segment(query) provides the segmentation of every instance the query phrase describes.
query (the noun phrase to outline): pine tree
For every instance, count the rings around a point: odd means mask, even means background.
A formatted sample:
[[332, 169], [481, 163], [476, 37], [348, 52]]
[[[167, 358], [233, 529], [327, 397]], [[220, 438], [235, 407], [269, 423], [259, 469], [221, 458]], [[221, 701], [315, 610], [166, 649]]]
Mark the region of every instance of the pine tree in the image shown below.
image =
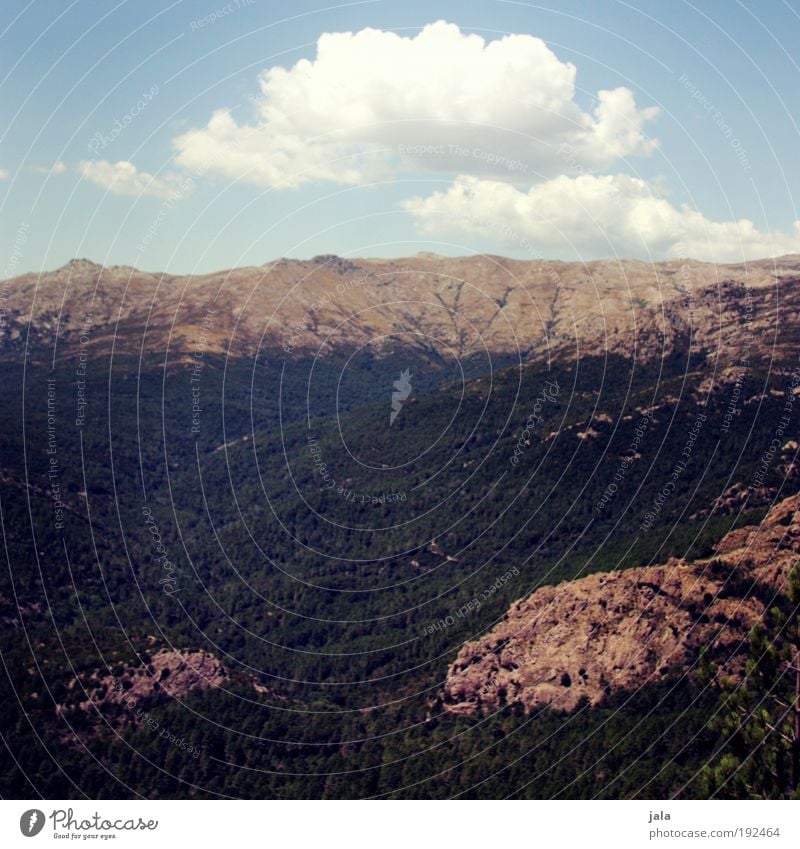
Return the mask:
[[717, 761], [706, 768], [704, 776], [705, 789], [709, 796], [756, 799], [800, 798], [800, 564], [796, 564], [789, 573], [786, 602], [773, 607], [759, 624], [752, 628], [744, 678], [741, 682], [723, 685], [724, 705], [719, 718], [710, 723], [711, 729], [721, 733], [722, 742]]

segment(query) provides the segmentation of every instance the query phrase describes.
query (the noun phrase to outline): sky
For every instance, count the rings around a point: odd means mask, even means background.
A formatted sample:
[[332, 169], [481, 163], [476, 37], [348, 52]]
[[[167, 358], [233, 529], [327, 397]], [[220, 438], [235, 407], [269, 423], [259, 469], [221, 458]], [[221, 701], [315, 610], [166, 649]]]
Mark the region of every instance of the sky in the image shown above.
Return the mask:
[[0, 277], [57, 268], [73, 258], [184, 275], [269, 262], [281, 256], [408, 256], [424, 250], [453, 256], [484, 252], [522, 258], [583, 259], [630, 257], [648, 261], [686, 257], [718, 262], [738, 262], [800, 251], [800, 220], [793, 188], [799, 184], [800, 1], [676, 0], [561, 0], [538, 4], [505, 0], [373, 0], [340, 4], [254, 0], [127, 0], [3, 0], [0, 45]]

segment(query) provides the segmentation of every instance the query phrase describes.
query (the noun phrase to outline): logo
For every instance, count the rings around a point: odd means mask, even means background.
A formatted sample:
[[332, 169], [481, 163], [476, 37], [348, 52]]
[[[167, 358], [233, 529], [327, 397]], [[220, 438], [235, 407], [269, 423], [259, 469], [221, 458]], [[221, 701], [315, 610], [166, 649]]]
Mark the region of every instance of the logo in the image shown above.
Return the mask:
[[392, 392], [391, 403], [390, 426], [394, 423], [402, 408], [404, 403], [410, 395], [412, 390], [410, 379], [410, 370], [407, 369], [401, 372], [399, 379], [393, 382], [394, 391]]
[[35, 809], [30, 809], [22, 814], [20, 821], [20, 829], [23, 835], [30, 837], [38, 835], [44, 826], [45, 822], [45, 815], [41, 810]]

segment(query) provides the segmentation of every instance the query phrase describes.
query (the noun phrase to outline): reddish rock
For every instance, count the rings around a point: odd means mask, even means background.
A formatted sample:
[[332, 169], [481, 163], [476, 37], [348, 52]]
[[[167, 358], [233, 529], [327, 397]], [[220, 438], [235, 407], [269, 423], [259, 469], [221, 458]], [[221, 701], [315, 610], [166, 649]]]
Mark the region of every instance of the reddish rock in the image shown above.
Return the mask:
[[800, 518], [797, 495], [776, 504], [761, 525], [734, 530], [722, 540], [712, 561], [681, 562], [609, 573], [597, 573], [577, 580], [543, 588], [511, 606], [506, 619], [480, 639], [466, 643], [450, 668], [441, 696], [445, 710], [459, 714], [496, 709], [506, 703], [520, 703], [526, 710], [545, 705], [569, 712], [585, 699], [596, 705], [610, 689], [632, 690], [671, 674], [686, 672], [694, 665], [701, 647], [707, 647], [730, 673], [739, 669], [750, 628], [764, 614], [764, 606], [755, 596], [733, 597], [725, 586], [726, 566], [779, 591], [800, 552]]
[[228, 671], [220, 661], [211, 654], [203, 651], [173, 650], [163, 649], [152, 656], [149, 663], [134, 667], [127, 667], [117, 674], [95, 675], [90, 683], [97, 683], [90, 691], [88, 700], [80, 704], [81, 709], [89, 710], [93, 707], [103, 707], [117, 705], [126, 706], [148, 704], [171, 698], [186, 698], [192, 691], [221, 686], [228, 677]]

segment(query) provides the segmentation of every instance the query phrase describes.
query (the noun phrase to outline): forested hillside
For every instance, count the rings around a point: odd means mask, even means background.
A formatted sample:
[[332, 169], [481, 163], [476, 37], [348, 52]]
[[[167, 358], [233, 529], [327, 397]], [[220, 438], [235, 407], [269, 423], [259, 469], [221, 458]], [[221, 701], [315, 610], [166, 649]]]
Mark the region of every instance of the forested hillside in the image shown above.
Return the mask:
[[[610, 686], [602, 699], [558, 709], [497, 702], [489, 712], [457, 716], [443, 704], [443, 682], [462, 645], [489, 633], [513, 603], [538, 589], [595, 573], [712, 557], [715, 545], [735, 528], [757, 524], [773, 503], [797, 492], [797, 364], [785, 355], [795, 331], [790, 323], [745, 353], [696, 345], [691, 332], [653, 359], [628, 356], [590, 345], [572, 353], [532, 352], [522, 361], [502, 351], [462, 358], [400, 343], [379, 351], [341, 348], [318, 357], [268, 346], [252, 356], [134, 348], [131, 325], [122, 344], [89, 349], [77, 338], [53, 347], [41, 333], [20, 336], [5, 349], [4, 375], [14, 391], [0, 410], [0, 502], [6, 566], [0, 579], [4, 728], [11, 729], [0, 772], [2, 796], [451, 797], [655, 797], [703, 795], [703, 767], [719, 751], [720, 737], [709, 725], [722, 703], [718, 688], [683, 667], [627, 692]], [[760, 592], [739, 582], [734, 597]]]

